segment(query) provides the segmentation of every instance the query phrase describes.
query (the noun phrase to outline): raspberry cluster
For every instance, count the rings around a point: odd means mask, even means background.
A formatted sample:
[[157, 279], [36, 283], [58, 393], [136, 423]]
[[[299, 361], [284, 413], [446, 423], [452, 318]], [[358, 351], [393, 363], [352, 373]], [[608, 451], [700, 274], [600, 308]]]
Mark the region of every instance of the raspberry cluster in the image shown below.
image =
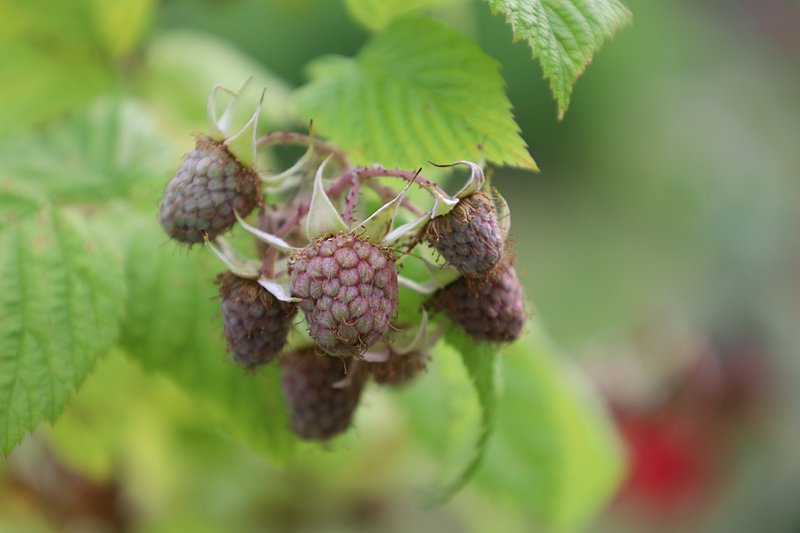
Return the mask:
[[[483, 173], [477, 164], [461, 161], [473, 170], [467, 185], [453, 198], [416, 172], [352, 166], [347, 155], [321, 141], [298, 133], [276, 132], [255, 140], [258, 111], [239, 133], [230, 136], [216, 116], [215, 95], [220, 86], [213, 90], [209, 104], [210, 137], [200, 137], [166, 188], [157, 218], [169, 237], [187, 245], [203, 243], [229, 270], [217, 276], [226, 349], [236, 364], [250, 371], [275, 361], [281, 366], [282, 386], [292, 430], [302, 439], [327, 441], [350, 427], [364, 387], [369, 381], [390, 386], [406, 383], [427, 369], [431, 349], [448, 318], [479, 342], [508, 342], [520, 337], [527, 319], [523, 291], [508, 255], [503, 203], [486, 191]], [[296, 141], [308, 145], [308, 153], [287, 171], [273, 177], [256, 172], [256, 147]], [[428, 282], [398, 277], [398, 267], [407, 256], [425, 257], [413, 251], [417, 246], [428, 247], [444, 259]], [[418, 319], [398, 319], [402, 287], [432, 295], [426, 309], [444, 313], [429, 320], [426, 310], [419, 309]], [[438, 199], [428, 213], [403, 196], [409, 187], [393, 189], [377, 178], [394, 178], [421, 186]], [[223, 237], [237, 225], [257, 237], [258, 259], [244, 259]], [[371, 188], [385, 203], [370, 215], [360, 202], [362, 187]], [[308, 336], [293, 334], [298, 309], [302, 311]], [[338, 173], [326, 181], [323, 172], [331, 159]], [[394, 224], [399, 210], [405, 210], [407, 224]], [[259, 207], [256, 227], [244, 220]]]

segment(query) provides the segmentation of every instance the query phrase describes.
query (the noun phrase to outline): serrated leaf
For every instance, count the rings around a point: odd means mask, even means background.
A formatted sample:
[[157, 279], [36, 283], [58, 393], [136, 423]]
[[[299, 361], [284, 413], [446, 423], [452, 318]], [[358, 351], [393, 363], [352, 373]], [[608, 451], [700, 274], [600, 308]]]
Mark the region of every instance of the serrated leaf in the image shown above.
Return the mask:
[[503, 392], [499, 402], [496, 431], [487, 450], [484, 467], [475, 480], [495, 497], [511, 498], [520, 506], [534, 509], [539, 520], [546, 525], [549, 532], [581, 532], [614, 494], [622, 475], [623, 459], [612, 421], [602, 407], [602, 403], [564, 358], [557, 356], [540, 329], [532, 325], [532, 333], [503, 352]]
[[280, 371], [274, 364], [249, 375], [230, 361], [230, 356], [226, 354], [220, 319], [220, 300], [216, 298], [217, 288], [211, 283], [219, 269], [217, 263], [210, 255], [177, 253], [169, 246], [163, 246], [163, 235], [151, 217], [122, 211], [113, 215], [116, 221], [127, 224], [130, 243], [127, 248], [125, 273], [130, 293], [137, 296], [129, 300], [121, 332], [121, 346], [147, 370], [165, 375], [175, 381], [207, 411], [210, 419], [236, 438], [277, 462], [285, 462], [291, 455], [297, 440], [291, 433], [280, 389]]
[[349, 151], [353, 159], [362, 164], [378, 161], [388, 167], [415, 168], [428, 161], [476, 160], [480, 158], [479, 145], [483, 143], [486, 158], [497, 163], [536, 169], [535, 163], [528, 152], [511, 113], [498, 63], [465, 36], [430, 18], [414, 16], [400, 19], [372, 38], [353, 59], [336, 56], [326, 56], [311, 63], [309, 69], [311, 82], [294, 93], [294, 101], [303, 118], [312, 119], [319, 131]]
[[174, 168], [176, 155], [157, 128], [152, 112], [143, 104], [135, 100], [122, 100], [111, 98], [99, 98], [86, 107], [51, 125], [43, 131], [10, 138], [0, 144], [0, 165], [5, 175], [41, 185], [59, 200], [78, 202], [96, 201], [126, 195], [136, 186], [149, 190], [156, 179], [160, 188]]
[[98, 359], [108, 352], [116, 336], [124, 295], [121, 262], [104, 241], [92, 238], [82, 218], [75, 213], [46, 208], [32, 216], [25, 216], [0, 227], [0, 453], [6, 454], [42, 421], [54, 421], [62, 411], [72, 392], [80, 386]]
[[453, 478], [442, 482], [426, 496], [422, 503], [424, 507], [433, 507], [445, 503], [468, 482], [478, 472], [495, 425], [495, 418], [497, 403], [494, 378], [495, 356], [496, 348], [488, 343], [477, 343], [467, 337], [463, 331], [451, 324], [445, 335], [445, 341], [459, 352], [477, 394], [480, 407], [480, 429], [470, 458]]
[[97, 52], [101, 49], [90, 13], [85, 2], [65, 2], [61, 0], [40, 0], [36, 2], [25, 0], [7, 0], [2, 3], [2, 28], [0, 32], [0, 79], [5, 81], [0, 86], [0, 135], [20, 132], [33, 123], [40, 123], [87, 101], [95, 95], [113, 88], [115, 76], [111, 64], [103, 54]]
[[367, 29], [374, 31], [381, 29], [400, 16], [438, 4], [451, 3], [455, 0], [345, 0], [345, 4], [351, 17]]
[[632, 14], [620, 0], [488, 0], [493, 14], [504, 13], [512, 27], [515, 40], [526, 39], [533, 51], [533, 56], [539, 58], [546, 77], [550, 78], [551, 88], [558, 102], [559, 121], [568, 108], [573, 85], [582, 74], [605, 40], [610, 39], [625, 26], [632, 23]]

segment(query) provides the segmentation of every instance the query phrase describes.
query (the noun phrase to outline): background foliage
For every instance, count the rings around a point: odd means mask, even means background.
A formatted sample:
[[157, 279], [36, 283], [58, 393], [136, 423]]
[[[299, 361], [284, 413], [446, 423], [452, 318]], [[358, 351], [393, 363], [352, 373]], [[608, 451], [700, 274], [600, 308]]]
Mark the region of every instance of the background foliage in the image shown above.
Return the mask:
[[[104, 1], [8, 0], [0, 5], [0, 302], [0, 448], [7, 454], [29, 429], [40, 428], [0, 464], [0, 530], [47, 531], [87, 522], [45, 491], [21, 493], [15, 486], [36, 486], [36, 465], [55, 464], [107, 491], [118, 486], [130, 508], [121, 513], [136, 531], [260, 531], [267, 522], [279, 530], [569, 531], [631, 527], [612, 513], [598, 519], [624, 473], [621, 446], [602, 404], [575, 367], [593, 347], [628, 337], [642, 315], [666, 302], [702, 337], [754, 327], [767, 348], [765, 358], [782, 378], [773, 388], [781, 406], [766, 417], [780, 422], [751, 432], [749, 452], [730, 471], [728, 485], [697, 531], [793, 531], [798, 522], [787, 495], [797, 488], [796, 411], [798, 294], [797, 189], [800, 105], [796, 8], [790, 3], [629, 3], [637, 21], [606, 45], [572, 91], [572, 82], [602, 41], [630, 20], [619, 2], [372, 2], [364, 0]], [[261, 128], [301, 130], [311, 117], [321, 132], [371, 161], [417, 167], [420, 148], [431, 149], [435, 163], [480, 156], [475, 147], [487, 134], [486, 160], [543, 171], [497, 169], [493, 180], [510, 202], [523, 282], [539, 310], [528, 337], [504, 351], [497, 366], [455, 342], [439, 345], [429, 374], [402, 391], [370, 390], [354, 430], [325, 450], [296, 443], [288, 432], [274, 371], [245, 376], [225, 362], [212, 280], [219, 267], [205, 252], [172, 249], [154, 222], [162, 188], [205, 121], [205, 97], [214, 82], [237, 86], [250, 75], [269, 90]], [[445, 507], [422, 514], [408, 511], [460, 485], [459, 475], [479, 460], [477, 479]], [[479, 69], [486, 72], [448, 94], [432, 64], [451, 65], [450, 80]], [[429, 95], [447, 94], [425, 116], [412, 110]], [[482, 459], [476, 459], [476, 446], [489, 426], [496, 428]], [[264, 156], [274, 168], [297, 154], [278, 151]], [[557, 45], [572, 39], [578, 46], [571, 55]]]

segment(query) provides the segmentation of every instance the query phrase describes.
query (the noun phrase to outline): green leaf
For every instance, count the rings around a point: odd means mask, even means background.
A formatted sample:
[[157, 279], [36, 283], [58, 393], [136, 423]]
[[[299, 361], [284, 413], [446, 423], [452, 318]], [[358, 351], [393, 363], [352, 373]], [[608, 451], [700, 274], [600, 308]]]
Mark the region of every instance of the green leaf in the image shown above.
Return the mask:
[[235, 110], [233, 123], [240, 128], [250, 119], [262, 93], [262, 89], [267, 88], [259, 123], [269, 128], [285, 128], [294, 121], [288, 103], [290, 88], [288, 84], [261, 64], [228, 42], [212, 35], [186, 30], [170, 30], [158, 34], [152, 40], [144, 67], [145, 91], [152, 100], [161, 106], [166, 116], [175, 117], [186, 123], [179, 126], [182, 130], [187, 125], [199, 131], [207, 131], [206, 105], [211, 88], [218, 84], [238, 89], [247, 79], [252, 78]]
[[533, 56], [539, 58], [546, 77], [550, 78], [551, 88], [558, 102], [559, 121], [568, 108], [573, 85], [582, 74], [605, 40], [610, 39], [625, 26], [632, 23], [632, 14], [620, 0], [488, 0], [493, 14], [504, 13], [512, 27], [514, 40], [526, 39], [533, 51]]
[[315, 128], [349, 151], [353, 159], [364, 165], [379, 160], [385, 167], [418, 168], [428, 161], [447, 162], [464, 159], [479, 160], [481, 156], [479, 145], [483, 144], [485, 158], [496, 163], [535, 169], [535, 164], [519, 134], [519, 129], [512, 116], [497, 63], [465, 36], [430, 18], [412, 17], [399, 20], [371, 39], [354, 59], [328, 55], [311, 63], [309, 69], [311, 82], [294, 93], [294, 101], [302, 117], [307, 120], [313, 119]]
[[438, 4], [451, 3], [455, 0], [345, 0], [345, 4], [352, 18], [367, 29], [374, 31], [380, 30], [400, 16]]
[[104, 0], [91, 0], [93, 20], [97, 33], [110, 55], [116, 57], [130, 52], [138, 42], [142, 35], [149, 27], [156, 2], [155, 0], [115, 0], [111, 2]]
[[7, 221], [0, 228], [0, 453], [7, 453], [43, 420], [54, 421], [62, 411], [72, 392], [80, 386], [99, 358], [108, 352], [116, 335], [122, 309], [123, 289], [121, 262], [104, 240], [91, 237], [87, 225], [77, 213], [46, 208], [34, 213], [30, 205], [17, 202], [0, 187], [1, 220]]
[[0, 99], [0, 135], [21, 130], [33, 123], [48, 119], [88, 100], [95, 95], [112, 87], [114, 75], [96, 40], [92, 19], [86, 2], [66, 2], [62, 0], [41, 0], [34, 2], [26, 0], [9, 0], [2, 3], [2, 27], [0, 31]]
[[159, 132], [151, 111], [139, 101], [100, 97], [89, 106], [50, 126], [42, 132], [10, 138], [0, 145], [0, 164], [5, 174], [29, 182], [40, 184], [60, 200], [84, 202], [102, 200], [117, 196], [124, 196], [135, 186], [142, 188], [160, 187], [175, 165], [176, 155]]
[[533, 508], [548, 531], [565, 532], [581, 531], [604, 506], [615, 491], [621, 478], [623, 468], [621, 449], [610, 419], [602, 407], [602, 400], [592, 395], [590, 389], [564, 359], [558, 357], [541, 331], [534, 327], [531, 335], [511, 346], [503, 356], [503, 390], [498, 409], [496, 430], [486, 454], [484, 465], [476, 479], [491, 496], [510, 499], [525, 508]]
[[248, 375], [231, 361], [225, 350], [220, 317], [220, 300], [216, 297], [217, 288], [211, 283], [220, 267], [213, 257], [203, 251], [188, 253], [176, 249], [171, 243], [164, 245], [165, 237], [155, 222], [155, 217], [146, 217], [130, 212], [119, 212], [114, 215], [129, 236], [127, 247], [125, 273], [131, 295], [121, 333], [121, 344], [130, 356], [140, 362], [145, 369], [168, 376], [180, 385], [208, 411], [209, 419], [218, 424], [228, 433], [278, 462], [284, 462], [289, 458], [296, 443], [295, 437], [291, 434], [280, 388], [279, 369], [273, 365]]
[[452, 324], [446, 333], [446, 341], [459, 352], [470, 379], [477, 393], [480, 409], [480, 424], [479, 433], [472, 451], [466, 462], [452, 478], [439, 484], [423, 501], [423, 507], [432, 507], [445, 503], [468, 482], [479, 470], [488, 444], [494, 428], [497, 402], [494, 384], [495, 347], [487, 343], [477, 343], [468, 338], [464, 332]]

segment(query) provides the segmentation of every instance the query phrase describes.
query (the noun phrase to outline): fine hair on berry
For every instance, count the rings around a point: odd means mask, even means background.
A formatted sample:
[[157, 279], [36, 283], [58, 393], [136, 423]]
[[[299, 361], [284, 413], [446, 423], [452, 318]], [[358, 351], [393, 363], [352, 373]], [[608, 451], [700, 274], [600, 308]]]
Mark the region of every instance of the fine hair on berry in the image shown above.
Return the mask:
[[293, 325], [293, 317], [297, 314], [298, 303], [281, 302], [255, 280], [239, 277], [229, 272], [222, 272], [214, 282], [220, 285], [221, 309], [223, 320], [223, 329], [227, 349], [235, 363], [245, 368], [250, 369], [269, 363], [276, 358], [286, 345], [287, 337]]
[[[287, 354], [281, 358], [282, 371], [281, 386], [287, 405], [291, 429], [300, 439], [325, 441], [346, 430], [351, 424], [352, 417], [357, 406], [365, 383], [366, 373], [357, 371], [355, 360], [315, 354], [315, 350], [311, 349]], [[345, 370], [355, 372], [350, 380], [341, 387], [342, 383], [348, 376]]]
[[335, 236], [314, 241], [299, 253], [290, 267], [292, 288], [295, 296], [303, 299], [300, 305], [304, 312], [311, 339], [327, 354], [342, 357], [361, 357], [367, 349], [382, 340], [397, 312], [398, 294], [398, 285], [394, 254], [387, 248], [366, 241], [354, 235], [342, 233]]
[[449, 213], [433, 218], [427, 226], [425, 235], [428, 242], [451, 264], [465, 277], [479, 277], [493, 270], [503, 258], [504, 244], [502, 233], [496, 218], [490, 196], [484, 192], [476, 192], [461, 199]]
[[446, 315], [474, 339], [482, 341], [513, 341], [521, 335], [528, 317], [525, 308], [524, 294], [515, 270], [507, 258], [498, 268], [489, 275], [481, 279], [473, 279], [462, 277], [447, 286], [436, 294], [434, 301], [435, 311], [444, 310]]
[[181, 166], [167, 186], [159, 209], [158, 220], [169, 237], [183, 243], [194, 244], [204, 242], [203, 230], [211, 240], [232, 228], [236, 221], [234, 210], [242, 217], [248, 216], [263, 200], [259, 177], [252, 169], [242, 166], [224, 145], [204, 136], [199, 136], [194, 149], [186, 155]]
[[406, 383], [421, 373], [427, 370], [427, 364], [431, 357], [425, 352], [421, 350], [413, 350], [405, 354], [398, 354], [394, 352], [390, 352], [388, 359], [384, 362], [371, 362], [367, 363], [367, 367], [372, 378], [376, 383], [383, 385], [398, 385]]

